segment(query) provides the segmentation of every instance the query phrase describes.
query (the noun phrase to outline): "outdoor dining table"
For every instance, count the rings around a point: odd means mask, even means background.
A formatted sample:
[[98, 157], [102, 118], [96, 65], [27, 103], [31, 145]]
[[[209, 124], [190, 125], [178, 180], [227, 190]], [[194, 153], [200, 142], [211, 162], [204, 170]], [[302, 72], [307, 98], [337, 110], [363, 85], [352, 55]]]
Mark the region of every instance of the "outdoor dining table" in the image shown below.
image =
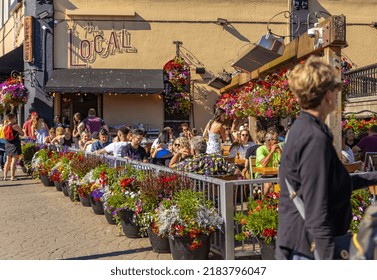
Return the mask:
[[272, 167], [253, 167], [253, 172], [258, 173], [264, 175], [278, 175], [278, 168]]

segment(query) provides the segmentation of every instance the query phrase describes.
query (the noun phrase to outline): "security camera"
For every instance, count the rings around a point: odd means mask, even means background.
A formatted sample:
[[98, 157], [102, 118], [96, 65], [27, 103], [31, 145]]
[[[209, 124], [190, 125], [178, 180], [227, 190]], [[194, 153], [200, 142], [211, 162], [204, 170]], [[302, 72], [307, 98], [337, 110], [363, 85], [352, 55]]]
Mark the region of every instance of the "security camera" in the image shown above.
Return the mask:
[[321, 34], [322, 32], [322, 28], [314, 27], [307, 30], [308, 35], [310, 38], [314, 38], [316, 36], [316, 32], [317, 33]]

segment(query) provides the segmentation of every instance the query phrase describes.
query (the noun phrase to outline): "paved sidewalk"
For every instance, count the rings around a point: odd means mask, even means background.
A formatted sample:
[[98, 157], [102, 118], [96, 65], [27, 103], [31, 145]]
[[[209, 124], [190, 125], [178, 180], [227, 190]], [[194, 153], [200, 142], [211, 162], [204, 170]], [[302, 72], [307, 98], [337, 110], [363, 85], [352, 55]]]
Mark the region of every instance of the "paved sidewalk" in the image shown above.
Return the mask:
[[[97, 259], [102, 260], [106, 259], [117, 260], [131, 259], [136, 260], [171, 260], [171, 254], [158, 254], [153, 252], [148, 238], [129, 239], [123, 235], [118, 237], [118, 226], [108, 224], [104, 215], [95, 215], [90, 207], [83, 207], [80, 202], [72, 202], [60, 192], [56, 191], [55, 187], [45, 187], [37, 180], [26, 178], [22, 171], [17, 171], [19, 181], [0, 181], [0, 260], [26, 260], [85, 259]], [[1, 170], [0, 178], [4, 178]]]

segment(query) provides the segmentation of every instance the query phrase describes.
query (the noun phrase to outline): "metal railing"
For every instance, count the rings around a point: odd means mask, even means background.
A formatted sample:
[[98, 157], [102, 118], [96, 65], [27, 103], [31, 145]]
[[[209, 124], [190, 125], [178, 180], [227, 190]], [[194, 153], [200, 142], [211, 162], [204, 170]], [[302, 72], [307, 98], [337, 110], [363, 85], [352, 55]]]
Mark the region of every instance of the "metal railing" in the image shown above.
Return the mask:
[[377, 96], [377, 64], [373, 64], [368, 66], [349, 71], [344, 73], [344, 75], [349, 77], [350, 83], [350, 90], [347, 97], [349, 98], [353, 98], [373, 96]]
[[[211, 239], [211, 251], [219, 255], [224, 259], [235, 259], [241, 257], [251, 256], [260, 254], [258, 243], [254, 238], [247, 242], [243, 241], [235, 241], [235, 235], [240, 229], [234, 220], [235, 213], [240, 211], [246, 213], [248, 198], [257, 190], [263, 193], [263, 185], [266, 183], [278, 184], [278, 178], [271, 178], [247, 180], [225, 180], [221, 178], [225, 176], [212, 177], [190, 173], [185, 173], [193, 182], [194, 187], [196, 191], [203, 192], [206, 198], [212, 201], [220, 214], [224, 221], [221, 231], [215, 232]], [[140, 162], [112, 156], [97, 155], [90, 153], [85, 153], [86, 156], [101, 156], [108, 165], [114, 167], [122, 166], [129, 164], [139, 170], [143, 170], [156, 173], [161, 172], [174, 173], [178, 172], [166, 167], [153, 164]], [[72, 151], [77, 152], [80, 150], [70, 149]]]

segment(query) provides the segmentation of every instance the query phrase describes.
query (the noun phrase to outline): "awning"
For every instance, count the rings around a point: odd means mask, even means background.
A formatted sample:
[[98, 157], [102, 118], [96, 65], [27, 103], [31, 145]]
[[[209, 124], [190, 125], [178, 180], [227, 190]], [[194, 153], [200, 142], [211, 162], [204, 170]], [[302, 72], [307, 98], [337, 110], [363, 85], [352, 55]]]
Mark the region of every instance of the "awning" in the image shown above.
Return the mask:
[[23, 53], [23, 45], [22, 45], [4, 55], [0, 57], [0, 76], [2, 76], [9, 77], [10, 73], [14, 70], [21, 72], [24, 70]]
[[57, 69], [52, 71], [50, 78], [46, 83], [45, 90], [49, 92], [79, 93], [155, 93], [159, 94], [164, 90], [163, 77], [163, 73], [162, 69], [154, 70], [128, 69]]

